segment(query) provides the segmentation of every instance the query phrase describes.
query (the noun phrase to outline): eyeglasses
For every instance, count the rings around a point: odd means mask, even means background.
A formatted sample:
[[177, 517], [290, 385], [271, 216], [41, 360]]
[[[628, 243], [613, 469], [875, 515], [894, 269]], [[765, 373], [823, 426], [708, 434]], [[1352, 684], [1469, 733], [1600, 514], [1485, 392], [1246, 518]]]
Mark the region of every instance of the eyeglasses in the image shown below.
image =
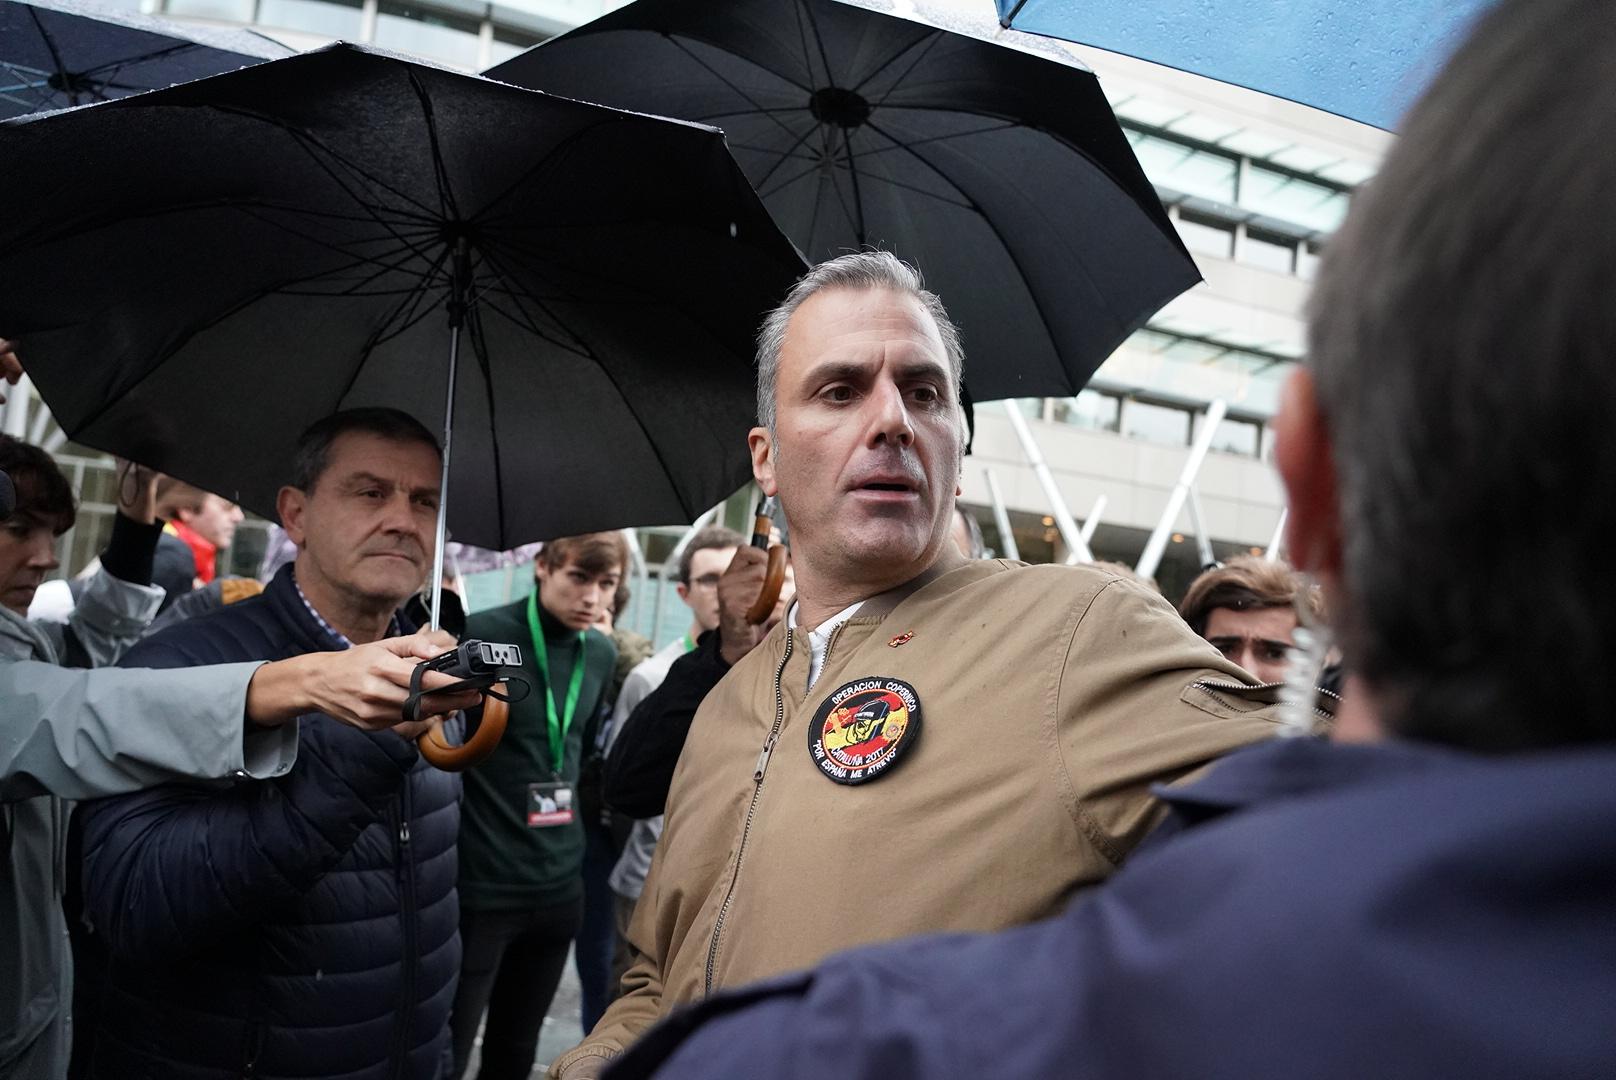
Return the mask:
[[698, 587], [704, 589], [716, 589], [720, 579], [721, 575], [717, 573], [709, 573], [693, 579], [689, 584], [693, 587]]

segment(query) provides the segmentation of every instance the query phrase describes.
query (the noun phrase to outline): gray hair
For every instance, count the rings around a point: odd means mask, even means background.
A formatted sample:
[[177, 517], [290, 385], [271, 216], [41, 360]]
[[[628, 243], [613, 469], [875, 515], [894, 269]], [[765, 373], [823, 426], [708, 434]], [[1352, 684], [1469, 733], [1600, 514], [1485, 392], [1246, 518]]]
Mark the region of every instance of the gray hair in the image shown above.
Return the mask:
[[417, 443], [431, 448], [441, 458], [441, 448], [435, 436], [414, 417], [398, 409], [382, 407], [360, 407], [337, 412], [317, 421], [304, 430], [299, 437], [292, 460], [290, 486], [306, 492], [311, 491], [327, 467], [330, 447], [340, 435], [355, 432], [369, 434], [400, 443]]
[[1309, 356], [1337, 467], [1342, 537], [1342, 607], [1335, 615], [1348, 661], [1382, 700], [1387, 726], [1401, 734], [1490, 752], [1616, 738], [1616, 562], [1611, 547], [1616, 531], [1616, 442], [1610, 423], [1616, 388], [1616, 231], [1608, 200], [1616, 187], [1616, 111], [1608, 107], [1616, 28], [1607, 0], [1503, 0], [1486, 15], [1407, 119], [1379, 175], [1362, 192], [1326, 254], [1311, 303]]
[[883, 249], [852, 252], [816, 265], [795, 284], [782, 303], [765, 316], [757, 338], [757, 414], [760, 425], [775, 433], [778, 372], [780, 357], [790, 317], [814, 294], [827, 289], [886, 289], [915, 297], [934, 321], [943, 344], [955, 391], [955, 404], [959, 406], [963, 376], [964, 356], [959, 329], [952, 323], [938, 295], [925, 289], [922, 276], [917, 269]]

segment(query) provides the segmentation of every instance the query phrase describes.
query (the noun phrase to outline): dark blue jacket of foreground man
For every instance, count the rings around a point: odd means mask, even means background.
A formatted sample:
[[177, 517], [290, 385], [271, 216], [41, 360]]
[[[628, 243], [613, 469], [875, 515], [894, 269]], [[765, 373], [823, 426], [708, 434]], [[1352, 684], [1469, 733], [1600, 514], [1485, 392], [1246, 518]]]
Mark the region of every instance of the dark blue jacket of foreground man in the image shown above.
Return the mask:
[[1342, 747], [1286, 740], [1232, 755], [1196, 784], [1168, 795], [1184, 833], [1137, 857], [1110, 882], [1057, 919], [996, 935], [924, 938], [842, 954], [813, 971], [710, 1000], [654, 1030], [608, 1076], [717, 1079], [727, 1077], [875, 1080], [966, 1077], [1137, 1080], [1141, 1078], [1377, 1078], [1577, 1078], [1616, 1077], [1616, 750], [1596, 749], [1487, 759], [1414, 746]]
[[[86, 909], [108, 969], [100, 980], [90, 1073], [97, 1080], [195, 1080], [224, 1077], [438, 1080], [447, 1050], [447, 1020], [460, 959], [455, 885], [459, 779], [422, 762], [412, 744], [389, 731], [369, 735], [318, 713], [300, 718], [298, 759], [286, 775], [270, 780], [206, 785], [172, 785], [88, 805], [84, 840]], [[249, 659], [273, 660], [342, 646], [303, 604], [286, 566], [262, 595], [151, 637], [123, 658], [124, 666], [177, 667]]]

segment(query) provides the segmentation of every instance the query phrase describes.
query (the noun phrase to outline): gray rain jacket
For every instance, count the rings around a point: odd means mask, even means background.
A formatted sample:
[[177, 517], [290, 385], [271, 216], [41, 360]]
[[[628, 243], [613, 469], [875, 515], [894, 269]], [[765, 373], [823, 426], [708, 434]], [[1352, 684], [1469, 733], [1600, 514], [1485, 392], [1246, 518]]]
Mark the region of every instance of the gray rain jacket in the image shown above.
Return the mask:
[[0, 855], [6, 870], [0, 881], [0, 953], [7, 973], [0, 981], [0, 1080], [54, 1080], [66, 1074], [70, 1038], [71, 965], [61, 901], [65, 879], [66, 801], [124, 793], [178, 777], [277, 776], [291, 768], [297, 738], [294, 724], [243, 739], [246, 690], [257, 662], [181, 671], [64, 669], [69, 627], [92, 666], [111, 664], [136, 639], [155, 614], [164, 593], [160, 588], [131, 584], [104, 572], [92, 579], [68, 624], [31, 622], [0, 606]]

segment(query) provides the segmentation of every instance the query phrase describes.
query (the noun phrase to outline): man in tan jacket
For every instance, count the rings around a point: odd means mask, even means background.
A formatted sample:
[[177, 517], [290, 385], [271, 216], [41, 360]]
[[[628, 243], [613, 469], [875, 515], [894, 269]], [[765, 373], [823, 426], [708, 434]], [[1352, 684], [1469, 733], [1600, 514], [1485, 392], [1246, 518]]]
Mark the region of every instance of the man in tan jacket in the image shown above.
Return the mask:
[[1221, 755], [1275, 733], [1275, 718], [1248, 694], [1249, 679], [1193, 633], [1159, 596], [1103, 570], [967, 561], [949, 540], [965, 435], [959, 393], [963, 362], [957, 331], [913, 270], [885, 252], [861, 252], [818, 265], [765, 322], [759, 341], [759, 425], [750, 435], [755, 477], [765, 493], [778, 496], [790, 525], [798, 597], [786, 620], [740, 660], [701, 704], [669, 792], [665, 830], [629, 933], [638, 958], [624, 978], [622, 995], [581, 1045], [555, 1062], [552, 1077], [590, 1078], [666, 1012], [715, 991], [808, 965], [850, 946], [922, 932], [1000, 929], [1055, 914], [1080, 889], [1104, 879], [1159, 820], [1150, 784], [1176, 780]]

